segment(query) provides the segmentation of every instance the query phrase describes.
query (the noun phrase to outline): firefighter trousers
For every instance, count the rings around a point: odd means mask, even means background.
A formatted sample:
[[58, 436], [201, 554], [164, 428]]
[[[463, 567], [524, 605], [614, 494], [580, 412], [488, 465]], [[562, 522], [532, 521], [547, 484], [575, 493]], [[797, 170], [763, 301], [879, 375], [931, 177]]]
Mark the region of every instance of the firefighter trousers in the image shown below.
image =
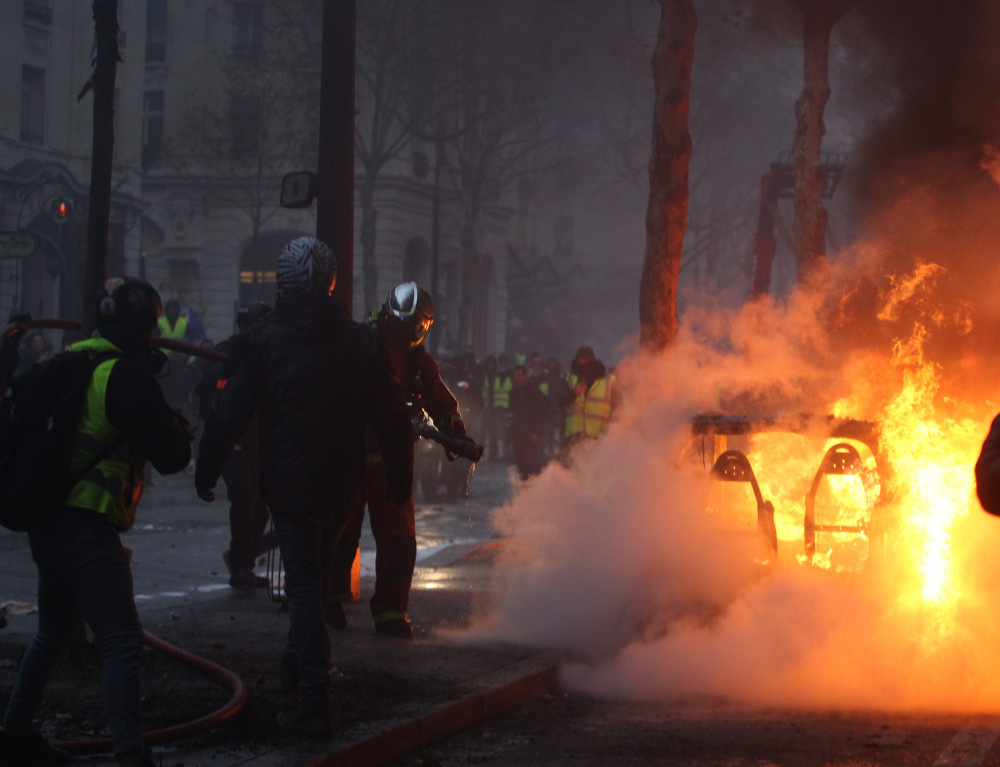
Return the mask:
[[[412, 496], [402, 505], [388, 499], [385, 464], [378, 462], [369, 465], [366, 474], [366, 496], [369, 519], [376, 546], [376, 576], [375, 591], [370, 601], [370, 609], [376, 623], [404, 615], [407, 608], [416, 555], [415, 524], [415, 510]], [[331, 562], [328, 592], [331, 600], [346, 600], [349, 594], [351, 568], [360, 539], [364, 518], [365, 502], [364, 498], [351, 515]]]

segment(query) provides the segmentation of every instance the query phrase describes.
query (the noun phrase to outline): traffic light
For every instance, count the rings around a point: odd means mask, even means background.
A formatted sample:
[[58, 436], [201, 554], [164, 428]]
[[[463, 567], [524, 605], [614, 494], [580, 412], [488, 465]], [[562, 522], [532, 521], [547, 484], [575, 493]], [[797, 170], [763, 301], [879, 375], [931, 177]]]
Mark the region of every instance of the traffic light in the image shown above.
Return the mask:
[[68, 221], [72, 212], [72, 203], [66, 198], [62, 197], [58, 197], [50, 203], [50, 211], [54, 221], [57, 223], [64, 223]]

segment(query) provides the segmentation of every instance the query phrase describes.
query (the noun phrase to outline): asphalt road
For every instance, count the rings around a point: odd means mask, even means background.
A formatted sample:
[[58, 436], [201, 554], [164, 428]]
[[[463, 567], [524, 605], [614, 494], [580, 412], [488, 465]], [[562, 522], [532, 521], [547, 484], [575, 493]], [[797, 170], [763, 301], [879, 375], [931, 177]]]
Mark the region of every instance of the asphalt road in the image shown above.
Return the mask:
[[[969, 716], [951, 712], [888, 713], [877, 711], [820, 711], [764, 709], [722, 700], [696, 699], [641, 703], [597, 699], [558, 689], [386, 763], [393, 765], [570, 765], [609, 767], [643, 765], [751, 767], [855, 767], [878, 765], [926, 765], [956, 767], [1000, 766], [1000, 716]], [[194, 497], [190, 475], [156, 479], [139, 514], [139, 525], [123, 539], [134, 552], [135, 581], [141, 614], [155, 621], [175, 610], [212, 610], [229, 595], [221, 554], [229, 542], [225, 501], [205, 505]], [[415, 581], [415, 602], [432, 594], [482, 590], [491, 586], [489, 560], [474, 567], [451, 567], [469, 552], [497, 543], [488, 514], [510, 495], [504, 467], [486, 463], [477, 471], [469, 501], [418, 504], [419, 558]], [[23, 535], [0, 532], [0, 554], [4, 562], [0, 579], [0, 603], [8, 605], [10, 625], [4, 632], [27, 634], [34, 626], [34, 571]], [[274, 753], [190, 753], [181, 743], [159, 755], [166, 767], [237, 767], [291, 767], [313, 763], [336, 764], [335, 749]], [[413, 647], [368, 644], [370, 631], [357, 628], [358, 653], [385, 652], [385, 662], [405, 668], [407, 653], [426, 650], [434, 637], [416, 641]], [[370, 592], [372, 544], [367, 528], [363, 537], [363, 583]], [[106, 756], [80, 760], [95, 767], [113, 764]]]

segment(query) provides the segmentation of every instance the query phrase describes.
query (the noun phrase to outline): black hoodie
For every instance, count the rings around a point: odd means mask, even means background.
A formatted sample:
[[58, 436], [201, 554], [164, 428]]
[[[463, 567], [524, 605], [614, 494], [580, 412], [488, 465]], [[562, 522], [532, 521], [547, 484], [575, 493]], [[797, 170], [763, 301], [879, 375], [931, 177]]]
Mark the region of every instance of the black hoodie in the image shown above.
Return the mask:
[[261, 455], [261, 492], [274, 513], [300, 513], [317, 520], [335, 519], [348, 508], [363, 479], [365, 463], [364, 428], [370, 422], [387, 445], [402, 444], [406, 448], [385, 455], [391, 495], [408, 499], [412, 482], [412, 441], [397, 438], [412, 429], [400, 387], [393, 382], [388, 362], [368, 328], [346, 318], [344, 305], [329, 296], [304, 295], [281, 298], [266, 324], [254, 333], [232, 361], [230, 374], [216, 399], [201, 442], [196, 471], [196, 486], [200, 489], [213, 487], [230, 452], [255, 412], [259, 415]]

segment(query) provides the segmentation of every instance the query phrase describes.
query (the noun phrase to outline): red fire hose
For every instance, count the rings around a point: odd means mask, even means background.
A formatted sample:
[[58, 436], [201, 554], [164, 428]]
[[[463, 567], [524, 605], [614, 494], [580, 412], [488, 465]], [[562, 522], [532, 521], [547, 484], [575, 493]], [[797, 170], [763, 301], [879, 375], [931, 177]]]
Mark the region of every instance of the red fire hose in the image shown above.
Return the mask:
[[[226, 360], [226, 354], [193, 344], [166, 338], [154, 337], [155, 346], [165, 348], [182, 353], [218, 360]], [[20, 329], [53, 329], [78, 331], [82, 330], [82, 322], [77, 320], [55, 319], [40, 319], [27, 322], [10, 324], [9, 330]]]
[[[234, 673], [216, 664], [186, 652], [145, 631], [144, 640], [148, 646], [166, 655], [180, 660], [189, 666], [225, 683], [233, 692], [231, 699], [221, 708], [197, 719], [169, 727], [143, 733], [142, 738], [144, 744], [148, 746], [163, 744], [199, 733], [228, 720], [237, 714], [247, 702], [248, 692], [242, 680]], [[88, 755], [112, 751], [111, 738], [52, 743], [52, 745], [76, 755]]]
[[[228, 720], [237, 714], [247, 702], [248, 692], [242, 680], [234, 673], [223, 667], [187, 652], [145, 631], [143, 640], [150, 647], [224, 683], [232, 690], [233, 695], [225, 705], [212, 713], [190, 721], [142, 734], [142, 740], [147, 746], [163, 744], [199, 733]], [[109, 752], [113, 747], [110, 738], [52, 743], [54, 746], [77, 755], [86, 755]], [[225, 353], [172, 339], [156, 338], [154, 345], [183, 353], [218, 360], [226, 359]], [[55, 319], [39, 319], [23, 323], [12, 323], [11, 329], [52, 329], [78, 331], [82, 329], [82, 322], [77, 320]]]

